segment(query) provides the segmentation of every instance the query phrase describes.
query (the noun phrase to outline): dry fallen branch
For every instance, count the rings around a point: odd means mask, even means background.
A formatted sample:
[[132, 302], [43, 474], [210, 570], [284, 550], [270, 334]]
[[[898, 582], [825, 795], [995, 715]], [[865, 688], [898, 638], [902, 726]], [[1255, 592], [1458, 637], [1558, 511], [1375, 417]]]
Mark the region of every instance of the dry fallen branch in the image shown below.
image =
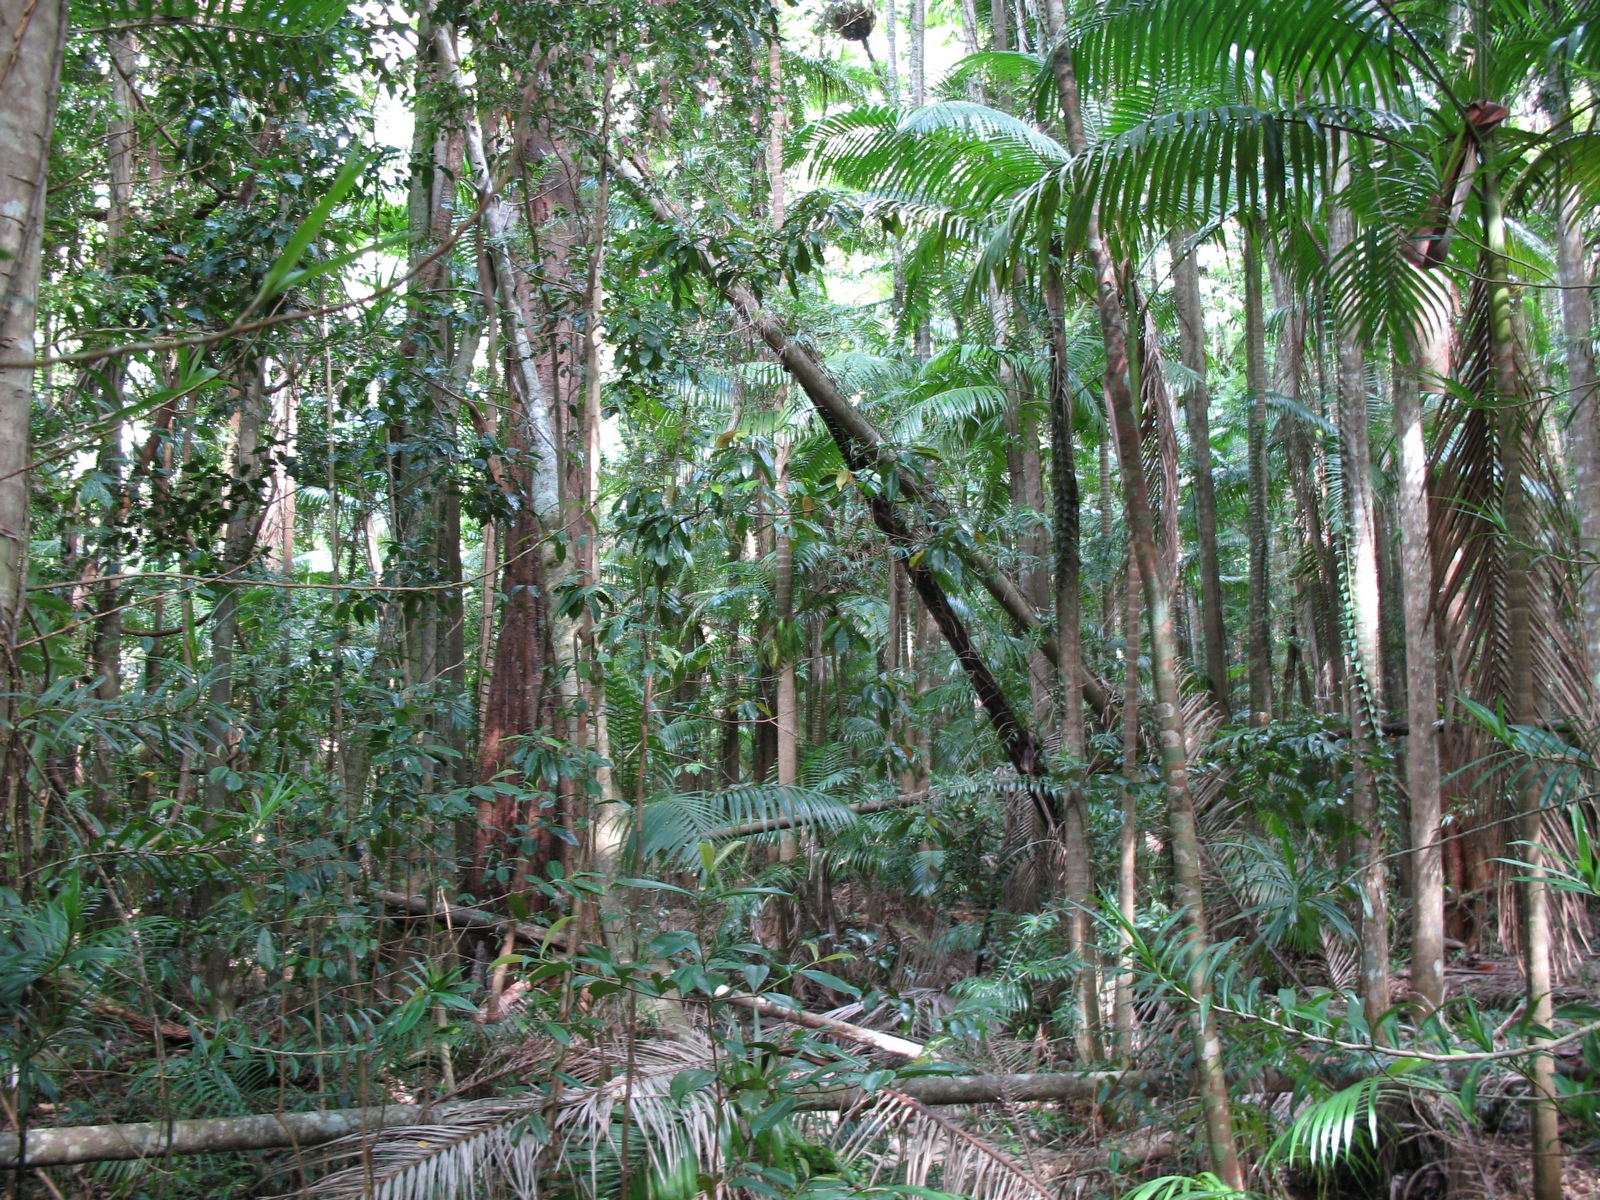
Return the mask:
[[[164, 1156], [312, 1147], [344, 1138], [415, 1126], [440, 1127], [471, 1121], [488, 1106], [504, 1109], [504, 1101], [470, 1101], [436, 1106], [395, 1105], [317, 1112], [28, 1130], [25, 1163], [17, 1162], [18, 1139], [15, 1133], [0, 1134], [0, 1168], [73, 1165], [101, 1161], [124, 1161]], [[1148, 1086], [1154, 1078], [1146, 1073], [1093, 1072], [1077, 1074], [1030, 1074], [911, 1078], [898, 1081], [896, 1091], [923, 1105], [942, 1106], [1050, 1099], [1092, 1099], [1104, 1089], [1123, 1090]], [[848, 1111], [864, 1099], [859, 1088], [839, 1088], [800, 1093], [798, 1108], [809, 1111]], [[587, 1089], [568, 1091], [568, 1104], [575, 1103]]]

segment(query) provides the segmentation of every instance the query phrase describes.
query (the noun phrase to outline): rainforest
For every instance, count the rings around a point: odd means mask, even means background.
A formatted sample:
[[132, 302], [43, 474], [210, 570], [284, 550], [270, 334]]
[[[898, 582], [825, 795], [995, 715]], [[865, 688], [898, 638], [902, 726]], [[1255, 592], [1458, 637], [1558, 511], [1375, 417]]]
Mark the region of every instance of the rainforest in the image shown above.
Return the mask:
[[0, 1193], [9, 1200], [1539, 1200], [1600, 1195], [1600, 413], [1594, 298], [1600, 263], [1600, 5], [1573, 0], [0, 0]]

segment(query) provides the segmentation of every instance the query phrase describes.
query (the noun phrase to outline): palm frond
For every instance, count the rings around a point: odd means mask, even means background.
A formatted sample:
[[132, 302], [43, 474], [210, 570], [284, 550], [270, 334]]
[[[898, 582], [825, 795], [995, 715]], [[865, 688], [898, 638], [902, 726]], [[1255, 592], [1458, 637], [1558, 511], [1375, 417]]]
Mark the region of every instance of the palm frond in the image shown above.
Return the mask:
[[855, 823], [859, 817], [846, 803], [823, 792], [801, 787], [776, 785], [745, 785], [716, 791], [684, 792], [663, 796], [649, 802], [643, 811], [643, 851], [647, 857], [660, 857], [687, 867], [698, 862], [698, 846], [703, 842], [730, 836], [729, 831], [740, 827], [772, 823], [782, 817], [797, 823], [835, 829]]

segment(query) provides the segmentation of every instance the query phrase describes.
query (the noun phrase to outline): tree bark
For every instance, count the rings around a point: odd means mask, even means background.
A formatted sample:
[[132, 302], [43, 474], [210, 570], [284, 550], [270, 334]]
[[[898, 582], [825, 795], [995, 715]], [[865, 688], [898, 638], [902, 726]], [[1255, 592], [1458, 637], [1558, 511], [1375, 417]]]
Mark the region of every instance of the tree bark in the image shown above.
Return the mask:
[[0, 636], [8, 647], [15, 644], [26, 570], [30, 495], [30, 420], [33, 394], [36, 320], [48, 165], [68, 18], [65, 0], [0, 0], [0, 43], [7, 47], [7, 69], [0, 73], [0, 365], [0, 462]]
[[1406, 691], [1409, 732], [1405, 751], [1412, 855], [1412, 923], [1411, 988], [1428, 1010], [1438, 1009], [1444, 998], [1444, 880], [1440, 838], [1441, 792], [1438, 738], [1435, 724], [1439, 710], [1436, 671], [1437, 648], [1433, 615], [1433, 568], [1428, 536], [1429, 518], [1426, 450], [1417, 360], [1422, 347], [1412, 344], [1409, 361], [1396, 363], [1394, 383], [1394, 414], [1397, 457], [1397, 501], [1401, 547], [1401, 569], [1406, 647]]
[[219, 812], [226, 806], [228, 788], [218, 769], [230, 766], [238, 735], [229, 717], [234, 701], [234, 665], [239, 589], [236, 579], [254, 553], [264, 511], [261, 494], [266, 465], [261, 454], [260, 439], [267, 404], [261, 360], [251, 360], [242, 365], [236, 385], [239, 395], [230, 512], [224, 535], [221, 571], [230, 580], [221, 587], [212, 612], [212, 662], [208, 697], [212, 710], [207, 719], [208, 729], [205, 794], [208, 807]]
[[1558, 167], [1556, 206], [1556, 252], [1567, 375], [1569, 423], [1569, 447], [1573, 478], [1573, 499], [1579, 526], [1579, 594], [1584, 620], [1593, 702], [1600, 703], [1600, 394], [1597, 390], [1592, 334], [1592, 302], [1583, 223], [1586, 210], [1577, 187], [1564, 182], [1565, 171]]
[[[779, 321], [764, 311], [748, 285], [722, 276], [720, 260], [707, 260], [708, 272], [718, 290], [768, 346], [793, 380], [801, 386], [841, 447], [848, 444], [852, 470], [899, 470], [898, 454], [858, 409], [846, 398], [820, 363], [805, 348], [790, 338]], [[968, 538], [954, 538], [950, 546], [963, 565], [1000, 606], [1020, 634], [1040, 636], [1040, 648], [1052, 664], [1058, 662], [1059, 652], [1054, 637], [1040, 633], [1040, 616], [1020, 587]], [[638, 195], [664, 224], [684, 225], [684, 216], [649, 185], [643, 172], [629, 160], [609, 160], [610, 171]], [[949, 506], [935, 490], [903, 470], [899, 476], [900, 491], [935, 521], [950, 520]], [[1086, 676], [1083, 683], [1084, 699], [1099, 713], [1105, 713], [1111, 702], [1100, 682]], [[926, 543], [932, 533], [918, 526], [904, 526], [907, 536]]]
[[1073, 402], [1068, 371], [1064, 295], [1059, 265], [1052, 259], [1046, 266], [1044, 291], [1049, 318], [1051, 382], [1051, 456], [1055, 574], [1055, 617], [1057, 636], [1057, 722], [1061, 751], [1074, 760], [1084, 760], [1086, 750], [1082, 703], [1081, 600], [1081, 536], [1080, 497], [1073, 432]]
[[1269, 523], [1266, 448], [1266, 406], [1267, 380], [1263, 275], [1259, 228], [1247, 219], [1242, 230], [1245, 285], [1245, 339], [1248, 416], [1248, 538], [1249, 552], [1248, 625], [1248, 669], [1251, 723], [1264, 725], [1270, 721], [1272, 710], [1272, 672]]
[[[448, 1124], [452, 1116], [470, 1114], [481, 1101], [439, 1105], [389, 1105], [364, 1108], [164, 1122], [29, 1129], [24, 1157], [19, 1163], [17, 1134], [0, 1133], [0, 1168], [67, 1166], [96, 1162], [153, 1159], [168, 1155], [207, 1154], [310, 1147], [344, 1138], [420, 1124]], [[1061, 1099], [1087, 1101], [1110, 1091], [1140, 1089], [1156, 1082], [1150, 1073], [1088, 1072], [1084, 1073], [935, 1076], [898, 1080], [895, 1090], [923, 1104], [940, 1106]], [[800, 1093], [799, 1109], [809, 1111], [851, 1111], [864, 1099], [861, 1089], [843, 1088]]]
[[[1143, 473], [1135, 402], [1129, 379], [1128, 333], [1115, 264], [1092, 212], [1085, 246], [1093, 272], [1105, 354], [1104, 388], [1110, 402], [1122, 476], [1129, 535], [1140, 572], [1151, 638], [1152, 678], [1175, 871], [1175, 899], [1185, 918], [1197, 1078], [1212, 1168], [1225, 1185], [1242, 1190], [1245, 1181], [1234, 1138], [1221, 1042], [1210, 1007], [1209, 953], [1194, 808], [1190, 789], [1171, 600], [1163, 591], [1154, 523]], [[1059, 47], [1053, 58], [1052, 67], [1070, 150], [1077, 156], [1089, 148], [1081, 120], [1077, 83], [1069, 48]], [[1050, 35], [1059, 36], [1065, 23], [1061, 0], [1048, 0]]]
[[[897, 474], [900, 491], [943, 516], [944, 506], [900, 465], [877, 431], [844, 396], [819, 362], [804, 348], [792, 340], [777, 320], [764, 312], [748, 286], [731, 280], [716, 284], [724, 296], [771, 349], [781, 365], [812, 401], [850, 468], [859, 478], [878, 472]], [[929, 539], [925, 532], [904, 522], [894, 502], [877, 493], [868, 497], [874, 521], [905, 561], [912, 583], [969, 678], [1008, 759], [1023, 777], [1040, 775], [1046, 770], [1041, 748], [1033, 732], [1020, 720], [934, 574], [924, 560], [909, 561]], [[1021, 627], [1032, 629], [1039, 620], [1017, 588], [980, 552], [968, 547], [961, 557]], [[663, 223], [682, 224], [682, 216], [648, 186], [642, 173], [633, 163], [620, 160], [611, 163], [612, 172], [640, 195]], [[1048, 796], [1039, 792], [1033, 800], [1052, 825], [1057, 818]], [[1048, 654], [1057, 655], [1053, 639], [1048, 640]]]
[[1201, 582], [1202, 645], [1208, 688], [1224, 715], [1231, 715], [1223, 602], [1217, 542], [1215, 494], [1209, 428], [1206, 347], [1198, 268], [1193, 249], [1185, 249], [1190, 236], [1181, 230], [1170, 239], [1174, 305], [1178, 321], [1182, 362], [1194, 377], [1182, 398], [1190, 441], [1197, 541]]
[[[1363, 903], [1360, 953], [1364, 1010], [1373, 1028], [1389, 1007], [1389, 914], [1382, 820], [1371, 763], [1373, 727], [1386, 707], [1381, 698], [1381, 663], [1375, 503], [1368, 429], [1368, 406], [1362, 350], [1348, 322], [1336, 317], [1339, 425], [1347, 524], [1347, 578], [1350, 636], [1346, 680], [1351, 731], [1352, 810]], [[1330, 220], [1329, 255], [1335, 261], [1354, 243], [1353, 214], [1337, 194]], [[1348, 149], [1340, 165], [1336, 194], [1349, 187]]]
[[[1526, 445], [1535, 444], [1534, 418], [1528, 412], [1516, 360], [1513, 295], [1508, 262], [1506, 227], [1496, 171], [1481, 171], [1487, 252], [1494, 401], [1499, 435], [1507, 563], [1505, 590], [1510, 695], [1507, 699], [1511, 721], [1529, 726], [1540, 720], [1534, 675], [1531, 600], [1532, 517], [1524, 483]], [[1522, 815], [1520, 831], [1528, 863], [1521, 892], [1527, 1017], [1538, 1028], [1549, 1029], [1553, 1016], [1548, 890], [1545, 875], [1541, 774], [1530, 764], [1518, 773]], [[1553, 1058], [1539, 1055], [1531, 1064], [1530, 1079], [1533, 1089], [1533, 1193], [1536, 1200], [1557, 1200], [1563, 1193], [1559, 1113], [1555, 1101]]]
[[1134, 975], [1131, 955], [1131, 930], [1137, 916], [1138, 790], [1140, 782], [1139, 739], [1140, 673], [1138, 667], [1142, 640], [1139, 575], [1138, 567], [1130, 553], [1127, 570], [1125, 626], [1126, 636], [1123, 706], [1123, 775], [1121, 823], [1119, 834], [1118, 909], [1123, 925], [1118, 932], [1119, 966], [1114, 1003], [1114, 1019], [1118, 1056], [1126, 1063], [1133, 1054], [1134, 1021], [1133, 1000]]
[[909, 29], [910, 44], [909, 49], [909, 73], [910, 103], [913, 108], [923, 107], [925, 100], [926, 0], [910, 0]]

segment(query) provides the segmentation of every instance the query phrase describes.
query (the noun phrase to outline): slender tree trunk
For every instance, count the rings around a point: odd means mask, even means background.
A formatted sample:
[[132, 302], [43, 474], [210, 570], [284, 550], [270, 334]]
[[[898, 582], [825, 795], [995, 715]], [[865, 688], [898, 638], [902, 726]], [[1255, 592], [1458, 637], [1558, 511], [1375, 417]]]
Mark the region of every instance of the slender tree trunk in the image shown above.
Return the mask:
[[[224, 534], [222, 574], [235, 580], [254, 552], [264, 511], [260, 494], [265, 473], [260, 441], [268, 399], [265, 392], [262, 361], [256, 360], [241, 367], [237, 385], [240, 399], [235, 440], [232, 490], [234, 502]], [[208, 717], [209, 738], [205, 792], [208, 808], [220, 812], [226, 805], [228, 790], [224, 779], [214, 777], [218, 768], [230, 766], [239, 734], [228, 717], [234, 702], [234, 667], [239, 587], [233, 581], [222, 585], [212, 612], [212, 664], [208, 698], [213, 711]]]
[[1270, 564], [1267, 463], [1266, 458], [1266, 406], [1267, 380], [1263, 273], [1259, 230], [1247, 219], [1242, 232], [1244, 257], [1248, 452], [1249, 633], [1248, 638], [1248, 668], [1251, 723], [1267, 724], [1272, 713], [1272, 658], [1270, 612]]
[[885, 19], [885, 33], [888, 51], [885, 72], [885, 90], [889, 105], [898, 107], [900, 101], [898, 37], [898, 17], [896, 0], [886, 0]]
[[[1513, 297], [1507, 258], [1507, 236], [1497, 174], [1492, 170], [1481, 171], [1486, 231], [1493, 378], [1500, 447], [1507, 563], [1505, 597], [1510, 681], [1509, 711], [1512, 722], [1533, 725], [1540, 720], [1534, 671], [1531, 608], [1531, 549], [1534, 533], [1524, 482], [1526, 446], [1535, 443], [1534, 420], [1527, 409], [1517, 365]], [[1522, 908], [1527, 1017], [1536, 1027], [1549, 1029], [1553, 1016], [1548, 890], [1545, 876], [1542, 789], [1538, 771], [1530, 767], [1519, 774], [1522, 810], [1521, 833], [1529, 866], [1523, 879]], [[1559, 1113], [1555, 1103], [1554, 1064], [1550, 1056], [1539, 1056], [1532, 1061], [1533, 1109], [1533, 1167], [1535, 1200], [1557, 1200], [1563, 1193]]]
[[1568, 387], [1569, 445], [1573, 479], [1573, 498], [1579, 525], [1579, 594], [1583, 613], [1591, 678], [1591, 703], [1600, 704], [1600, 394], [1597, 390], [1593, 343], [1592, 301], [1583, 222], [1586, 209], [1577, 186], [1563, 182], [1564, 169], [1558, 166], [1556, 250]]
[[910, 0], [909, 29], [910, 44], [909, 49], [909, 70], [910, 102], [913, 108], [921, 108], [925, 102], [925, 48], [926, 0]]
[[[1059, 266], [1053, 258], [1045, 266], [1044, 293], [1049, 321], [1052, 480], [1055, 565], [1055, 613], [1058, 651], [1057, 678], [1055, 690], [1058, 732], [1061, 752], [1076, 763], [1086, 759], [1086, 744], [1082, 705], [1081, 608], [1081, 538], [1080, 503], [1073, 434], [1073, 399], [1068, 371], [1064, 294]], [[1068, 932], [1068, 951], [1083, 959], [1076, 983], [1080, 1056], [1097, 1059], [1101, 1056], [1098, 976], [1090, 920], [1094, 898], [1085, 802], [1081, 789], [1074, 787], [1070, 793], [1063, 830], [1068, 901], [1073, 906]]]
[[1444, 1000], [1444, 884], [1440, 838], [1441, 802], [1437, 720], [1436, 644], [1433, 617], [1433, 570], [1428, 535], [1427, 457], [1417, 361], [1422, 349], [1414, 338], [1409, 361], [1396, 363], [1394, 382], [1394, 414], [1397, 457], [1397, 492], [1406, 647], [1406, 692], [1409, 735], [1406, 741], [1406, 775], [1409, 799], [1413, 897], [1411, 975], [1412, 990], [1428, 1010], [1437, 1009]]
[[6, 70], [0, 74], [0, 364], [0, 416], [0, 634], [7, 646], [14, 645], [26, 571], [30, 489], [30, 419], [34, 381], [33, 368], [26, 366], [36, 355], [35, 335], [47, 174], [68, 16], [65, 0], [0, 0], [0, 45], [6, 46]]
[[[1362, 889], [1361, 962], [1364, 1006], [1368, 1022], [1374, 1026], [1389, 1008], [1389, 914], [1382, 819], [1371, 765], [1374, 724], [1385, 708], [1381, 695], [1382, 688], [1375, 502], [1368, 430], [1368, 404], [1362, 351], [1354, 331], [1342, 320], [1337, 333], [1339, 428], [1346, 504], [1348, 617], [1350, 629], [1347, 680], [1348, 704], [1351, 727], [1352, 808]], [[1353, 215], [1341, 199], [1336, 199], [1330, 222], [1329, 251], [1335, 261], [1354, 241]], [[1340, 168], [1338, 192], [1349, 186], [1348, 150]]]
[[1134, 975], [1131, 954], [1131, 929], [1137, 917], [1138, 816], [1137, 803], [1140, 780], [1139, 749], [1139, 716], [1140, 682], [1138, 663], [1142, 639], [1138, 564], [1129, 556], [1127, 573], [1125, 627], [1127, 631], [1123, 709], [1123, 766], [1124, 778], [1119, 842], [1118, 909], [1123, 925], [1118, 934], [1120, 971], [1116, 983], [1114, 1014], [1118, 1058], [1130, 1062], [1133, 1053], [1134, 1023], [1133, 999]]
[[1005, 0], [991, 0], [990, 6], [991, 26], [991, 48], [996, 51], [1005, 51], [1011, 48], [1008, 33], [1008, 20]]
[[[795, 574], [788, 502], [788, 471], [789, 445], [780, 442], [777, 458], [775, 573], [774, 601], [776, 610], [775, 638], [778, 658], [776, 721], [776, 773], [779, 786], [793, 787], [798, 784], [799, 711], [797, 698], [795, 661], [793, 656]], [[780, 839], [780, 860], [788, 861], [798, 857], [798, 841], [790, 831]], [[891, 631], [898, 641], [898, 628]]]
[[[1155, 527], [1142, 468], [1136, 405], [1129, 378], [1128, 334], [1115, 264], [1099, 230], [1097, 214], [1091, 214], [1085, 247], [1094, 275], [1106, 359], [1104, 385], [1113, 413], [1130, 538], [1139, 565], [1151, 637], [1152, 678], [1175, 871], [1175, 898], [1185, 917], [1192, 1007], [1191, 1016], [1199, 1090], [1212, 1168], [1225, 1185], [1242, 1191], [1245, 1180], [1234, 1140], [1221, 1042], [1209, 1004], [1209, 940], [1206, 928], [1195, 817], [1189, 779], [1171, 599], [1163, 590]], [[1080, 112], [1077, 83], [1069, 52], [1057, 52], [1052, 65], [1070, 150], [1077, 156], [1088, 149]], [[1050, 35], [1058, 37], [1066, 21], [1060, 0], [1049, 0]]]
[[[1342, 660], [1338, 652], [1338, 567], [1323, 519], [1321, 495], [1313, 468], [1311, 447], [1302, 422], [1286, 415], [1280, 422], [1288, 471], [1300, 527], [1311, 549], [1317, 572], [1310, 586], [1310, 618], [1305, 628], [1318, 684], [1313, 700], [1323, 712], [1343, 685]], [[1274, 373], [1278, 391], [1292, 399], [1301, 400], [1306, 331], [1306, 312], [1275, 259], [1270, 242], [1265, 246], [1276, 305], [1289, 311], [1278, 339]]]
[[1177, 232], [1171, 240], [1173, 299], [1178, 321], [1182, 362], [1194, 378], [1182, 397], [1191, 448], [1194, 504], [1201, 585], [1202, 640], [1208, 689], [1225, 715], [1231, 715], [1222, 588], [1217, 543], [1217, 524], [1208, 413], [1206, 345], [1198, 267], [1186, 230]]
[[1058, 728], [1061, 751], [1077, 761], [1086, 757], [1082, 702], [1081, 599], [1081, 537], [1080, 500], [1073, 433], [1073, 401], [1068, 373], [1064, 294], [1058, 265], [1053, 260], [1046, 266], [1045, 297], [1049, 318], [1051, 361], [1051, 434], [1055, 570], [1055, 612], [1058, 652], [1057, 674]]

